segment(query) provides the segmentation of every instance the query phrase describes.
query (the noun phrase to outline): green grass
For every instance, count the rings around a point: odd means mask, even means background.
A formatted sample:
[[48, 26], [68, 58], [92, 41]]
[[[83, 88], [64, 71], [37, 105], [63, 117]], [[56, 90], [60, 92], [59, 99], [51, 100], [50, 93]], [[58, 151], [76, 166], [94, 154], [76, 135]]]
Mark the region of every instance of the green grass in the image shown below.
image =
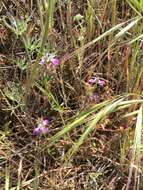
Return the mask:
[[[75, 1], [71, 0], [18, 1], [13, 0], [7, 1], [3, 0], [0, 4], [0, 37], [1, 47], [0, 60], [1, 64], [0, 69], [0, 162], [0, 189], [11, 190], [31, 189], [36, 190], [52, 189], [61, 190], [72, 190], [81, 189], [90, 190], [129, 189], [138, 190], [143, 189], [142, 176], [142, 121], [143, 88], [142, 77], [143, 73], [142, 56], [142, 43], [143, 33], [142, 29], [143, 15], [143, 2], [139, 0], [124, 0], [120, 1], [114, 0], [79, 0]], [[48, 130], [46, 134], [33, 136], [33, 128], [40, 125], [44, 119], [49, 119]], [[60, 64], [55, 66], [52, 62], [53, 58], [59, 59]], [[96, 79], [94, 84], [89, 83], [89, 79]], [[45, 59], [44, 65], [40, 65], [41, 59]]]

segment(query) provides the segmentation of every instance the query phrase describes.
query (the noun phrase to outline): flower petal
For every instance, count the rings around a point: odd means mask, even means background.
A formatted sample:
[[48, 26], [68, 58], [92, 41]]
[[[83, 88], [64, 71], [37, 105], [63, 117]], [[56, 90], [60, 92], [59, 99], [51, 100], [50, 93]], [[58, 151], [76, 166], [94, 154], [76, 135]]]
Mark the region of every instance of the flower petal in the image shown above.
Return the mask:
[[40, 130], [40, 129], [41, 128], [37, 127], [35, 129], [34, 127], [33, 134], [35, 136], [37, 136], [39, 134]]
[[43, 125], [45, 126], [49, 124], [49, 120], [48, 119], [44, 119], [42, 122]]
[[46, 58], [44, 55], [40, 60], [39, 64], [41, 65], [45, 64]]
[[90, 79], [89, 79], [88, 83], [90, 84], [94, 84], [97, 80], [99, 78], [95, 77]]
[[105, 85], [105, 81], [101, 80], [99, 80], [98, 83], [100, 86], [104, 86]]
[[51, 58], [50, 61], [53, 65], [59, 65], [60, 63], [59, 59], [55, 58]]
[[42, 134], [46, 134], [48, 130], [46, 127], [42, 127], [41, 129], [40, 127], [40, 130]]

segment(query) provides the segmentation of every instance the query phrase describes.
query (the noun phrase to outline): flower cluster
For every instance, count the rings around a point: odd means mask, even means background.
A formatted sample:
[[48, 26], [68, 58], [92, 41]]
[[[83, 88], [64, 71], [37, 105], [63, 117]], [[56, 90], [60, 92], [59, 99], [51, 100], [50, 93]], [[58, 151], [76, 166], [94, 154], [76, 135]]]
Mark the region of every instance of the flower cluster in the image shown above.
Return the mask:
[[36, 136], [42, 134], [40, 135], [45, 134], [46, 134], [48, 130], [48, 128], [46, 127], [49, 123], [49, 120], [47, 119], [42, 120], [35, 128], [34, 126], [33, 135]]
[[97, 101], [97, 103], [100, 99], [99, 94], [97, 92], [93, 92], [92, 96], [90, 96], [90, 100], [93, 101]]
[[89, 104], [91, 104], [96, 102], [96, 103], [100, 102], [100, 97], [98, 93], [97, 92], [93, 92], [93, 94], [89, 96], [88, 95], [87, 102]]
[[44, 65], [47, 61], [51, 63], [51, 64], [56, 66], [60, 64], [60, 63], [59, 59], [55, 57], [50, 55], [48, 53], [45, 55], [41, 57], [43, 58], [41, 58], [39, 63], [40, 65]]
[[98, 78], [100, 77], [94, 77], [90, 79], [89, 79], [88, 83], [92, 85], [93, 84], [97, 83], [98, 85], [102, 87], [103, 86], [105, 85], [105, 81], [101, 79]]

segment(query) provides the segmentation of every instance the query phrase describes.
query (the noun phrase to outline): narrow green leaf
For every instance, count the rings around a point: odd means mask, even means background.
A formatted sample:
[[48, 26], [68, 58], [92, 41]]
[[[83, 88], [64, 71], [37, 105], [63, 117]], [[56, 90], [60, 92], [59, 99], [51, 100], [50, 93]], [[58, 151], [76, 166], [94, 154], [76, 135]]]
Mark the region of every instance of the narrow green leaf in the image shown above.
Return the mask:
[[85, 132], [84, 132], [78, 140], [72, 147], [68, 152], [66, 156], [67, 160], [69, 160], [72, 155], [77, 151], [79, 147], [84, 141], [91, 132], [96, 126], [97, 123], [104, 117], [115, 110], [118, 107], [119, 103], [123, 101], [123, 99], [119, 99], [121, 100], [117, 100], [116, 102], [113, 102], [108, 105], [104, 108], [98, 113], [97, 114], [93, 120], [93, 121], [90, 122], [86, 128]]
[[142, 17], [138, 17], [136, 18], [125, 27], [117, 34], [116, 33], [115, 38], [118, 38], [125, 34], [126, 32], [136, 24], [137, 24], [137, 23], [141, 18]]
[[91, 108], [85, 112], [84, 112], [78, 116], [76, 118], [73, 122], [67, 125], [60, 131], [53, 136], [49, 139], [49, 142], [52, 144], [56, 141], [63, 137], [65, 134], [73, 129], [78, 126], [85, 122], [85, 119], [92, 113], [98, 110], [108, 103], [108, 101], [106, 101], [101, 103], [100, 103], [96, 105], [95, 105]]

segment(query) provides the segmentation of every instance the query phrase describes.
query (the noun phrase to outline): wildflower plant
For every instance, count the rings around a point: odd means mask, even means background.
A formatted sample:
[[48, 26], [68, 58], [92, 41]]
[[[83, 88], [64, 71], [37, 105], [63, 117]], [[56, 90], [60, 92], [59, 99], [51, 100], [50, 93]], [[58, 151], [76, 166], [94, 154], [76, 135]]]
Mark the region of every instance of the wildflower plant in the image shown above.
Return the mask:
[[88, 83], [91, 85], [97, 84], [102, 87], [105, 85], [105, 81], [104, 80], [99, 78], [100, 77], [92, 77], [92, 78], [88, 80]]
[[48, 62], [52, 63], [51, 64], [56, 66], [60, 64], [60, 62], [58, 58], [54, 55], [47, 53], [44, 55], [43, 55], [39, 62], [40, 65], [43, 65], [47, 63]]
[[35, 136], [41, 135], [45, 135], [48, 131], [47, 125], [49, 124], [49, 120], [47, 119], [45, 119], [43, 120], [37, 124], [38, 125], [34, 127], [33, 134]]

